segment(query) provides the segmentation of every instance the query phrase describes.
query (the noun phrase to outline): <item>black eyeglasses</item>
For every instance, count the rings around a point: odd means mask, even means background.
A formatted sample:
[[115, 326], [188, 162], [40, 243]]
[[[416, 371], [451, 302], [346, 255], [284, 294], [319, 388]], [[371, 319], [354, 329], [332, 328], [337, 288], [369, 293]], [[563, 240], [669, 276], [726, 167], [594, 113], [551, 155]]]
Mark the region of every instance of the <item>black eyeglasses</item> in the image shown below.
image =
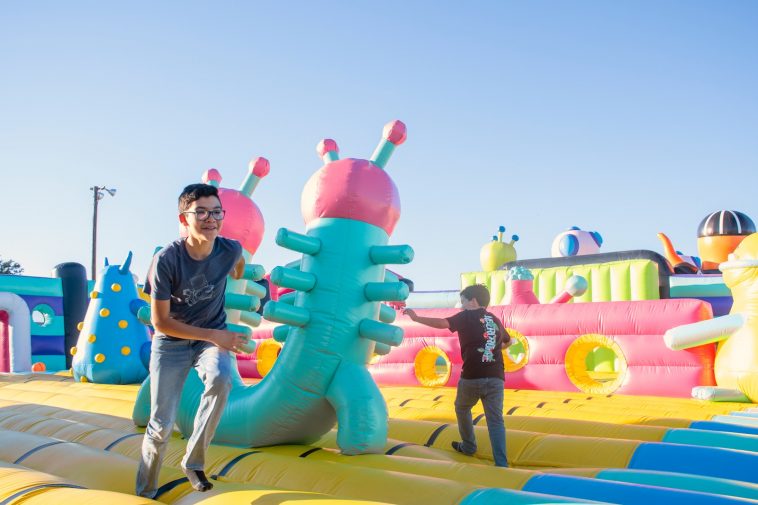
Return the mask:
[[184, 211], [183, 214], [195, 214], [196, 219], [199, 221], [204, 221], [212, 216], [214, 220], [219, 221], [224, 219], [225, 213], [226, 211], [222, 209], [214, 209], [212, 210], [200, 209], [196, 211]]

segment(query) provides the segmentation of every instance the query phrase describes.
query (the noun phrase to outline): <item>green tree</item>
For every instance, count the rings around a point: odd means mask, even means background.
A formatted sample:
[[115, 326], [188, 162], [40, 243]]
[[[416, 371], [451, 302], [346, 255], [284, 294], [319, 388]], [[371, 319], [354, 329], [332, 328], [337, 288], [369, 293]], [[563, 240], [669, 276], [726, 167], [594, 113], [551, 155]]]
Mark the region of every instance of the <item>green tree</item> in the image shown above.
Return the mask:
[[24, 270], [22, 266], [14, 260], [10, 259], [4, 260], [0, 257], [0, 274], [20, 275]]

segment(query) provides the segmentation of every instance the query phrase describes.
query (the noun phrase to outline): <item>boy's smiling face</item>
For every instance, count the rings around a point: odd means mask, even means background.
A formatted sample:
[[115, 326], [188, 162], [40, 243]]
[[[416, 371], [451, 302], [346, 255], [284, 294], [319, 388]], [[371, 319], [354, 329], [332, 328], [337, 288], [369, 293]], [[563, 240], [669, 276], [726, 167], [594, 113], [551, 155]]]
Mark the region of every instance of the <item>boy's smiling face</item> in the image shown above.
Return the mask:
[[[179, 216], [180, 222], [187, 227], [188, 235], [199, 241], [213, 241], [219, 234], [223, 223], [223, 219], [215, 219], [212, 214], [214, 210], [222, 210], [220, 199], [214, 196], [206, 196], [199, 198], [190, 204], [189, 208], [185, 209]], [[198, 219], [198, 213], [206, 214], [207, 218], [203, 220]]]

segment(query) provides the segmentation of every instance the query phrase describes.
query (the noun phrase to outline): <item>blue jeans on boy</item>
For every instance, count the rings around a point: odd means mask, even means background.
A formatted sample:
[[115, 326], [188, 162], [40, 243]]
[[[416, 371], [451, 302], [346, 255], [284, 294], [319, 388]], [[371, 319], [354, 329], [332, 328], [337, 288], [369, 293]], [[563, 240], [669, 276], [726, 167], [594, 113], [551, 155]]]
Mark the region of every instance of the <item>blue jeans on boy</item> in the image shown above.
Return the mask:
[[172, 434], [182, 390], [190, 369], [194, 367], [205, 386], [195, 418], [193, 432], [187, 443], [186, 453], [181, 465], [185, 470], [204, 470], [205, 452], [212, 439], [226, 403], [231, 386], [231, 360], [230, 353], [209, 342], [183, 339], [177, 340], [155, 337], [152, 343], [150, 366], [151, 416], [143, 439], [141, 460], [137, 476], [136, 495], [151, 498], [155, 497], [164, 452]]
[[462, 441], [460, 446], [462, 451], [467, 454], [475, 454], [477, 447], [471, 410], [478, 400], [482, 400], [495, 466], [508, 467], [506, 452], [506, 437], [503, 416], [504, 380], [497, 378], [465, 379], [461, 378], [458, 383], [455, 407], [459, 431]]

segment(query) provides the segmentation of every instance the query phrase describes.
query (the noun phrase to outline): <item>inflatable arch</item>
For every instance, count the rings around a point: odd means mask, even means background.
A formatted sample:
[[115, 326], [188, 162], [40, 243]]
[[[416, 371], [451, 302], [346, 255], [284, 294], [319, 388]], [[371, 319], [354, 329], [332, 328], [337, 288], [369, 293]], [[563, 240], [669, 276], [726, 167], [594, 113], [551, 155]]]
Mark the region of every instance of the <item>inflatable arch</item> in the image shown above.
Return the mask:
[[31, 316], [27, 304], [20, 296], [7, 292], [0, 292], [0, 312], [7, 312], [7, 327], [9, 331], [0, 331], [0, 372], [27, 372], [31, 370], [31, 341], [30, 326]]

